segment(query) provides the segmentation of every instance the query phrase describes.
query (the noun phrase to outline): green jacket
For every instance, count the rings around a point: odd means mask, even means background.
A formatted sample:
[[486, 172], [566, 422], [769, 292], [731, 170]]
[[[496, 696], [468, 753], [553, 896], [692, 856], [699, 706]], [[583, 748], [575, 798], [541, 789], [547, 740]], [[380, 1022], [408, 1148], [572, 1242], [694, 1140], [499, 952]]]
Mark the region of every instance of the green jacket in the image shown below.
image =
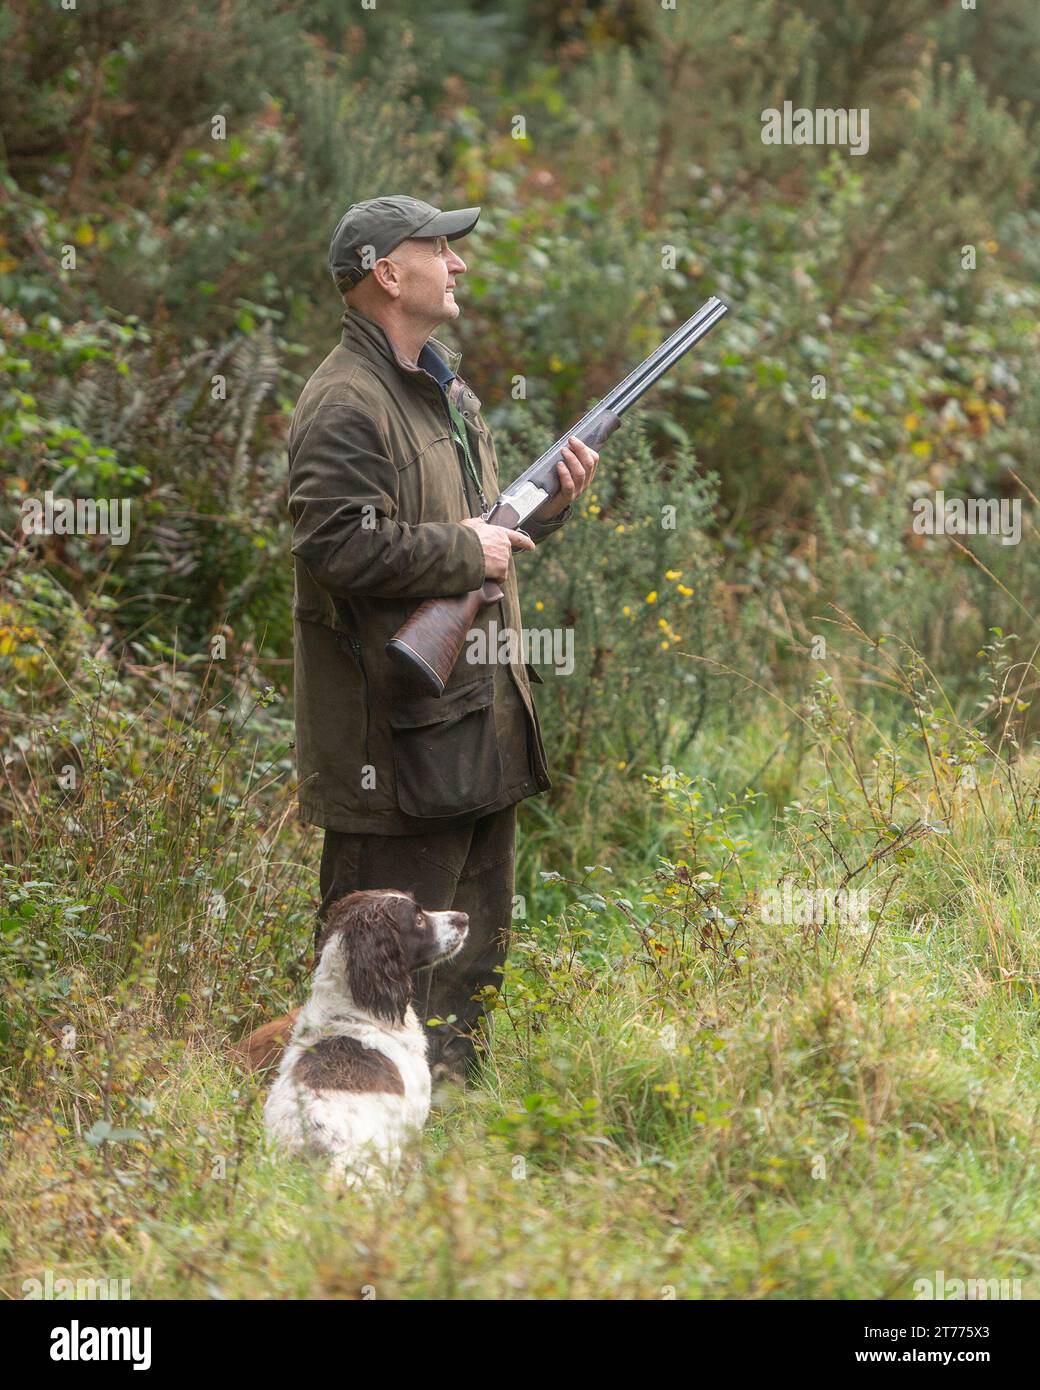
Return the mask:
[[[480, 514], [479, 497], [459, 458], [441, 388], [432, 374], [401, 362], [379, 324], [350, 308], [344, 313], [342, 339], [306, 383], [289, 427], [289, 496], [294, 564], [294, 675], [300, 819], [337, 831], [408, 834], [499, 809], [551, 787], [529, 680], [541, 680], [518, 654], [513, 663], [470, 664], [466, 645], [440, 699], [426, 694], [385, 656], [385, 644], [422, 599], [470, 592], [484, 581], [481, 541], [461, 520]], [[457, 376], [450, 389], [465, 421], [471, 452], [489, 502], [499, 495], [496, 452], [475, 394]], [[471, 629], [522, 631], [515, 570], [511, 562], [501, 602], [485, 606]], [[526, 527], [536, 543], [563, 525], [570, 510], [550, 522]], [[431, 338], [427, 345], [453, 367], [459, 358]]]

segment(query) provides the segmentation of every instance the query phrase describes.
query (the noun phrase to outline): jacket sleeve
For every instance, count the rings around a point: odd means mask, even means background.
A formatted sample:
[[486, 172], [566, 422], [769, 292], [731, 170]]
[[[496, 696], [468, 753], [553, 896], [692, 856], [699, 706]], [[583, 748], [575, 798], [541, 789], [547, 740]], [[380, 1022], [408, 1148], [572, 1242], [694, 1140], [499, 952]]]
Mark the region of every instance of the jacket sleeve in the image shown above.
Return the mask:
[[536, 545], [558, 530], [571, 518], [573, 508], [571, 504], [557, 516], [546, 522], [531, 520], [523, 524], [521, 528], [527, 532]]
[[406, 524], [398, 519], [399, 473], [377, 423], [347, 403], [321, 406], [291, 450], [288, 505], [293, 524], [291, 550], [321, 587], [333, 594], [425, 598], [458, 595], [480, 587], [485, 578], [484, 548], [473, 529], [459, 522]]

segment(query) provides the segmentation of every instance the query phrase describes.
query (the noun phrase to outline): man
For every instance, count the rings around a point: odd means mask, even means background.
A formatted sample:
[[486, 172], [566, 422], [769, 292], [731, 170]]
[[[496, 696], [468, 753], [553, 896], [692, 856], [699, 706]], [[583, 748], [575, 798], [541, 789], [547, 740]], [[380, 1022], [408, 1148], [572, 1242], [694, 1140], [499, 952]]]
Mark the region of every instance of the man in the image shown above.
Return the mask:
[[[415, 1008], [426, 1026], [434, 1075], [462, 1080], [475, 1061], [478, 1032], [506, 955], [512, 912], [516, 802], [551, 787], [529, 681], [540, 677], [520, 659], [502, 663], [489, 632], [522, 631], [511, 549], [531, 549], [567, 521], [571, 503], [593, 480], [599, 454], [573, 439], [559, 467], [560, 491], [524, 532], [488, 525], [480, 516], [499, 495], [497, 456], [475, 395], [458, 374], [459, 357], [429, 335], [460, 315], [454, 291], [467, 266], [448, 244], [472, 231], [481, 209], [443, 211], [411, 197], [392, 196], [354, 204], [340, 220], [330, 244], [329, 267], [345, 303], [341, 340], [309, 379], [294, 412], [289, 434], [289, 508], [293, 520], [295, 680], [300, 816], [324, 828], [318, 929], [331, 902], [355, 889], [393, 888], [411, 892], [425, 909], [466, 911], [471, 922], [467, 944], [456, 960], [415, 977]], [[471, 631], [483, 630], [486, 662], [473, 662], [474, 645], [468, 641], [441, 697], [431, 697], [385, 655], [385, 644], [422, 600], [471, 592], [487, 579], [498, 581], [505, 597], [482, 610]]]

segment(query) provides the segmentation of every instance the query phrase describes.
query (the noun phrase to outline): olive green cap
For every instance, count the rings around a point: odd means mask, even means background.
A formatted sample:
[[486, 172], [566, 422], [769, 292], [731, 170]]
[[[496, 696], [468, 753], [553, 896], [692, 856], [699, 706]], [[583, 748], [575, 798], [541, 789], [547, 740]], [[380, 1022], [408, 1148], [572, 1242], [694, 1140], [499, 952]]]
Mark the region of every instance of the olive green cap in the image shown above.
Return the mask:
[[451, 240], [467, 235], [477, 222], [481, 208], [475, 207], [445, 212], [424, 201], [402, 195], [394, 195], [368, 200], [352, 205], [340, 220], [332, 236], [329, 251], [329, 265], [337, 289], [342, 293], [360, 282], [379, 258], [389, 255], [401, 242], [412, 237], [434, 237], [442, 235]]

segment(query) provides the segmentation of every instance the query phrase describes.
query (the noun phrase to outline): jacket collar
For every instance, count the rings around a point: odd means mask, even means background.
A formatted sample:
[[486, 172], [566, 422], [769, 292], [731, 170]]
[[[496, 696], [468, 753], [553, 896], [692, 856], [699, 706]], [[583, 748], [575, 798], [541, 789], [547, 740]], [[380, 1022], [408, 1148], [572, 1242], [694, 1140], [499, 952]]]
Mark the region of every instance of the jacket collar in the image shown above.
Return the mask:
[[420, 351], [417, 361], [418, 366], [431, 374], [446, 393], [457, 376], [443, 355], [443, 349], [435, 349], [429, 340]]
[[438, 371], [436, 362], [430, 363], [428, 358], [424, 359], [434, 368], [434, 373], [421, 366], [413, 367], [405, 362], [398, 354], [382, 326], [356, 309], [347, 307], [341, 318], [342, 328], [341, 341], [344, 346], [361, 352], [370, 357], [374, 354], [392, 364], [416, 385], [428, 389], [431, 383], [439, 392], [451, 377], [457, 377], [461, 354], [453, 351], [431, 336], [420, 352], [419, 360], [423, 362], [425, 353], [434, 352], [444, 368], [444, 372]]

